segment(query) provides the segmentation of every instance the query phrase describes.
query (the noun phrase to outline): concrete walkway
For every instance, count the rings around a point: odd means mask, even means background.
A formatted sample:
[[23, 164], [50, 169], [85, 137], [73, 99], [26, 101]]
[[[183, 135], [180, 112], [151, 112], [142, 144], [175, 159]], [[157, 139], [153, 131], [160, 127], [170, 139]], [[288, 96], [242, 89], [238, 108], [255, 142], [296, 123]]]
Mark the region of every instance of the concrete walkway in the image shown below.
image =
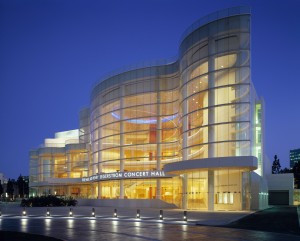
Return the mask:
[[[204, 225], [211, 225], [215, 226], [228, 224], [252, 213], [253, 212], [241, 211], [212, 212], [204, 211], [187, 211], [187, 223], [183, 219], [183, 210], [175, 209], [167, 209], [163, 211], [163, 221], [170, 223], [181, 223], [193, 225], [197, 224]], [[47, 209], [49, 209], [52, 217], [61, 218], [69, 216], [69, 212], [71, 208], [73, 213], [73, 218], [84, 218], [91, 217], [92, 207], [82, 206], [78, 206], [74, 207], [49, 207], [50, 208], [42, 207], [35, 207], [25, 208], [28, 217], [45, 217]], [[159, 220], [160, 210], [151, 208], [140, 209], [140, 221], [150, 222]], [[14, 217], [22, 215], [23, 208], [16, 205], [1, 205], [2, 217]], [[118, 208], [117, 213], [118, 219], [123, 220], [132, 221], [132, 220], [136, 221], [137, 209], [131, 208]], [[114, 208], [110, 207], [95, 207], [95, 218], [98, 219], [113, 220]]]
[[[63, 240], [81, 241], [84, 240], [123, 240], [121, 241], [143, 240], [209, 240], [208, 239], [221, 241], [238, 240], [263, 240], [268, 241], [287, 240], [291, 241], [295, 240], [299, 241], [299, 236], [291, 234], [248, 230], [233, 228], [215, 227], [228, 224], [240, 219], [249, 217], [252, 212], [223, 212], [187, 211], [187, 221], [183, 221], [183, 210], [163, 210], [164, 220], [159, 220], [159, 209], [140, 209], [141, 218], [137, 220], [136, 216], [137, 210], [132, 208], [117, 208], [117, 218], [113, 218], [114, 208], [104, 207], [95, 207], [96, 216], [91, 218], [92, 207], [82, 206], [76, 207], [72, 207], [73, 217], [69, 217], [70, 207], [59, 207], [49, 208], [51, 215], [50, 217], [46, 217], [47, 208], [43, 207], [30, 208], [26, 208], [27, 216], [21, 216], [24, 208], [14, 205], [1, 205], [2, 216], [0, 218], [0, 230], [36, 234], [57, 238]], [[0, 240], [11, 240], [4, 238], [0, 236]]]

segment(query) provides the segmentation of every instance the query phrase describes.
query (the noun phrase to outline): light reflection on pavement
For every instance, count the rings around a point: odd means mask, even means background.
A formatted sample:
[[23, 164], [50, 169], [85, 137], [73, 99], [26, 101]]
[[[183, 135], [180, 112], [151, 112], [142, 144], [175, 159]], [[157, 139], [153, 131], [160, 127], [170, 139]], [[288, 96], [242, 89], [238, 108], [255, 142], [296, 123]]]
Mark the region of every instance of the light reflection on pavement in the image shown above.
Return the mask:
[[270, 240], [274, 241], [279, 240], [299, 240], [299, 236], [276, 233], [234, 229], [215, 227], [190, 225], [178, 223], [171, 224], [160, 221], [153, 221], [149, 222], [142, 220], [128, 220], [110, 219], [86, 218], [66, 218], [52, 217], [48, 218], [44, 217], [20, 217], [15, 216], [11, 217], [0, 217], [0, 229], [7, 231], [16, 231], [44, 235], [66, 240], [74, 241], [81, 240], [120, 240], [124, 241], [129, 240], [222, 240]]

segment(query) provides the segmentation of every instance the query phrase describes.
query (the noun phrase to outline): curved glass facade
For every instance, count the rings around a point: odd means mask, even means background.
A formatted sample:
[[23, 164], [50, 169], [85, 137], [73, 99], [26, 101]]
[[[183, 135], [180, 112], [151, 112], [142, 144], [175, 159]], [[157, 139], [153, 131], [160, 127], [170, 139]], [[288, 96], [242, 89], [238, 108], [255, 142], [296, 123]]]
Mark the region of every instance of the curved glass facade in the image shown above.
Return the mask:
[[182, 43], [180, 49], [180, 71], [181, 75], [180, 82], [180, 92], [181, 96], [180, 107], [180, 116], [182, 116], [181, 127], [182, 131], [181, 138], [183, 142], [181, 154], [183, 160], [213, 157], [238, 156], [246, 156], [251, 155], [250, 134], [251, 129], [250, 100], [250, 23], [249, 15], [242, 15], [220, 19], [192, 32]]
[[[91, 94], [90, 108], [82, 110], [80, 114], [80, 142], [91, 144], [91, 156], [87, 164], [86, 176], [82, 181], [90, 183], [92, 197], [102, 199], [160, 199], [183, 208], [213, 210], [240, 210], [249, 209], [250, 197], [250, 172], [257, 168], [259, 174], [263, 173], [263, 156], [261, 115], [262, 107], [251, 82], [250, 59], [250, 10], [242, 7], [223, 10], [198, 21], [187, 30], [179, 47], [178, 59], [171, 63], [131, 69], [110, 76], [95, 85]], [[182, 165], [180, 170], [165, 172], [165, 166], [169, 171], [177, 163], [186, 163], [191, 160], [195, 160], [193, 168]], [[244, 157], [256, 156], [259, 164], [249, 164]], [[199, 160], [205, 160], [203, 166]]]
[[166, 163], [178, 160], [179, 122], [180, 118], [178, 109], [179, 103], [179, 99], [178, 86], [174, 85], [178, 76], [176, 74], [163, 79], [151, 78], [147, 80], [143, 79], [129, 81], [104, 94], [107, 97], [92, 109], [92, 128], [93, 158], [95, 162], [97, 172], [131, 171], [161, 169], [162, 165]]
[[[108, 88], [102, 88], [97, 94], [93, 93], [91, 115], [91, 129], [93, 164], [95, 173], [103, 173], [162, 170], [164, 164], [179, 160], [180, 119], [178, 107], [179, 105], [179, 87], [178, 62], [169, 65], [153, 67], [130, 71], [111, 78], [107, 82], [116, 82], [116, 78], [119, 83]], [[109, 181], [100, 183], [98, 196], [101, 198], [154, 198], [158, 196], [163, 197], [157, 190], [158, 186], [165, 182], [160, 180], [139, 180], [138, 187], [135, 182], [125, 180], [113, 184]], [[104, 85], [105, 81], [99, 84]]]

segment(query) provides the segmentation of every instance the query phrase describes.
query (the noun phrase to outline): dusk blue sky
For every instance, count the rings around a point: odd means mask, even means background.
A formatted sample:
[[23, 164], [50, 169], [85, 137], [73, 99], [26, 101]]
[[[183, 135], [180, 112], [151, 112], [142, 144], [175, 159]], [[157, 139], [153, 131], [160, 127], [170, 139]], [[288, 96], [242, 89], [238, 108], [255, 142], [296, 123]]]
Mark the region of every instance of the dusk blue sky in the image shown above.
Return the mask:
[[300, 73], [300, 0], [270, 1], [257, 0], [251, 1], [223, 0], [134, 0], [119, 1], [59, 0], [0, 0], [0, 108], [1, 112], [0, 131], [0, 170], [6, 177], [17, 178], [19, 174], [29, 175], [29, 150], [38, 147], [44, 139], [53, 137], [55, 132], [79, 128], [78, 113], [81, 108], [89, 105], [89, 99], [92, 86], [103, 76], [112, 71], [131, 64], [169, 58], [177, 55], [180, 38], [185, 29], [198, 19], [210, 13], [225, 8], [242, 5], [250, 6], [252, 10], [252, 79], [258, 94], [264, 97], [266, 105], [266, 150], [270, 160], [277, 154], [283, 167], [289, 166], [289, 149], [300, 148]]

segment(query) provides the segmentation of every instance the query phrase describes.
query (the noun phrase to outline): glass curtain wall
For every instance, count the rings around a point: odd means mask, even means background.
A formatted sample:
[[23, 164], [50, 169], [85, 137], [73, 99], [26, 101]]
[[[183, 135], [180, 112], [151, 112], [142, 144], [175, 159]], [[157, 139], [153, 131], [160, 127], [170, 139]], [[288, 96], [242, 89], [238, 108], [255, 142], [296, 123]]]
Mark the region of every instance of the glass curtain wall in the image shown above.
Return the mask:
[[[95, 173], [106, 173], [117, 172], [162, 170], [164, 164], [178, 160], [179, 128], [178, 101], [179, 97], [178, 88], [179, 83], [177, 77], [173, 75], [163, 75], [168, 70], [169, 66], [158, 67], [148, 68], [131, 72], [128, 82], [124, 76], [119, 77], [120, 84], [107, 90], [95, 97], [93, 101], [92, 122], [92, 140], [93, 144], [92, 148]], [[100, 183], [101, 195], [104, 198], [123, 198], [132, 198], [161, 196], [161, 192], [160, 181], [155, 179], [146, 181], [133, 180], [138, 184], [132, 186], [129, 184], [130, 180], [118, 181], [123, 183], [117, 185], [113, 184]], [[143, 191], [137, 190], [129, 195], [129, 185], [131, 188], [142, 187]], [[157, 76], [157, 71], [162, 73], [162, 76]], [[141, 76], [137, 79], [138, 71]], [[123, 192], [121, 195], [117, 192]], [[116, 191], [121, 188], [121, 191]]]
[[[72, 195], [72, 193], [84, 193], [85, 196], [89, 195], [87, 190], [83, 191], [80, 189], [85, 187], [85, 185], [80, 185], [76, 187], [78, 191], [73, 191], [73, 192], [65, 187], [56, 189], [56, 185], [45, 187], [37, 188], [40, 181], [41, 182], [49, 182], [50, 179], [55, 178], [79, 178], [88, 176], [88, 171], [89, 151], [83, 148], [86, 144], [72, 144], [67, 146], [67, 148], [46, 147], [30, 152], [30, 176], [32, 191], [31, 193], [37, 195], [46, 195], [50, 194], [55, 195]], [[72, 190], [73, 184], [69, 184]]]
[[74, 178], [79, 178], [86, 177], [89, 175], [88, 174], [89, 152], [87, 150], [74, 149], [70, 150], [67, 150], [67, 151], [66, 155], [67, 159], [63, 168], [68, 171], [67, 172], [67, 176], [65, 177]]
[[[97, 157], [101, 162], [102, 172], [113, 172], [120, 171], [120, 159], [124, 160], [124, 171], [153, 170], [157, 170], [157, 159], [160, 158], [162, 164], [174, 161], [178, 156], [178, 137], [179, 133], [178, 126], [178, 110], [177, 106], [178, 94], [177, 90], [171, 91], [162, 91], [158, 93], [152, 93], [134, 94], [133, 91], [141, 84], [132, 84], [124, 90], [131, 94], [125, 97], [121, 100], [116, 100], [111, 103], [105, 104], [101, 108], [102, 115], [98, 117], [98, 121], [102, 124], [93, 132], [93, 137], [96, 138], [93, 148], [94, 152], [94, 158]], [[157, 145], [160, 145], [161, 150], [159, 154]], [[156, 103], [159, 99], [160, 103]]]
[[[250, 139], [251, 130], [250, 101], [250, 43], [249, 38], [250, 34], [249, 15], [221, 19], [206, 25], [196, 30], [185, 39], [180, 48], [182, 54], [180, 64], [182, 72], [181, 85], [180, 116], [182, 148], [180, 152], [182, 160], [237, 156], [251, 156]], [[232, 209], [237, 210], [241, 209], [241, 182], [242, 178], [240, 170], [214, 170], [214, 209]], [[196, 209], [207, 208], [207, 199], [208, 185], [207, 172], [193, 172], [184, 177], [188, 184], [186, 192], [188, 208]], [[227, 190], [222, 190], [221, 186], [226, 186]], [[232, 185], [227, 183], [232, 181]]]
[[[100, 173], [152, 170], [161, 170], [164, 164], [195, 159], [237, 156], [251, 156], [250, 142], [251, 138], [250, 93], [250, 16], [246, 14], [223, 18], [203, 25], [186, 36], [180, 46], [179, 59], [169, 72], [170, 65], [142, 68], [125, 72], [107, 79], [96, 86], [92, 92], [91, 115], [91, 124], [93, 163], [93, 174]], [[99, 183], [99, 189], [103, 198], [150, 198], [156, 197], [178, 203], [178, 198], [184, 194], [190, 209], [207, 209], [211, 202], [209, 190], [213, 190], [214, 199], [213, 203], [217, 208], [217, 200], [224, 203], [225, 197], [219, 198], [216, 183], [223, 178], [222, 170], [197, 170], [177, 178], [158, 180], [124, 180]], [[233, 167], [231, 171], [236, 187], [226, 192], [241, 193], [241, 170]], [[236, 209], [242, 201], [238, 194], [230, 194], [227, 202], [233, 204]], [[181, 183], [180, 188], [184, 186], [185, 190], [177, 190], [172, 183]], [[163, 188], [164, 182], [167, 183], [165, 191]], [[210, 189], [209, 182], [214, 183]]]
[[[181, 64], [183, 70], [182, 74], [181, 99], [182, 132], [183, 148], [185, 155], [182, 159], [195, 159], [213, 157], [240, 156], [250, 155], [250, 82], [249, 27], [248, 16], [237, 16], [216, 21], [207, 25], [199, 30], [195, 31], [189, 38], [198, 38], [198, 43], [195, 39], [195, 44], [186, 51], [182, 57]], [[204, 37], [199, 39], [201, 35], [205, 36], [205, 33], [212, 38], [209, 42]], [[184, 42], [182, 48], [184, 49]]]
[[38, 182], [48, 181], [47, 180], [47, 178], [62, 178], [66, 177], [65, 160], [65, 155], [64, 148], [42, 148], [39, 150], [38, 161]]

